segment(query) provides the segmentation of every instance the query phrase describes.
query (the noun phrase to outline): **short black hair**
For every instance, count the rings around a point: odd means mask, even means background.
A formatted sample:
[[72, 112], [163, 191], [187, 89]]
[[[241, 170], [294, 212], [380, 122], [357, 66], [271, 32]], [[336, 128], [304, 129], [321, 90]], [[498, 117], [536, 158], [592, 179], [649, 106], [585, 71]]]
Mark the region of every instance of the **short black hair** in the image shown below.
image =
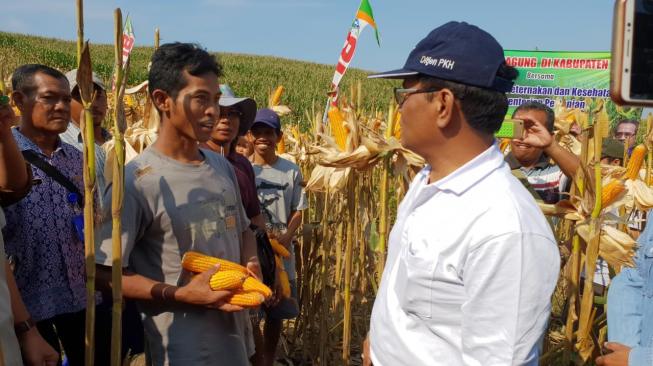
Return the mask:
[[639, 128], [639, 121], [634, 119], [625, 119], [618, 121], [618, 122], [615, 126], [615, 132], [619, 125], [626, 123], [634, 124], [636, 126], [636, 130], [640, 129]]
[[31, 95], [37, 88], [34, 82], [34, 76], [39, 73], [45, 74], [55, 78], [65, 80], [67, 84], [68, 81], [64, 74], [57, 70], [48, 66], [40, 64], [26, 64], [16, 68], [12, 75], [11, 81], [12, 85], [12, 90], [21, 92], [27, 95]]
[[163, 90], [170, 96], [175, 99], [181, 89], [185, 88], [187, 81], [182, 73], [185, 71], [194, 76], [199, 76], [208, 73], [213, 73], [218, 77], [222, 76], [222, 67], [215, 57], [211, 55], [197, 44], [176, 42], [162, 45], [154, 52], [151, 61], [151, 65], [148, 78], [148, 88], [150, 93], [157, 89]]
[[[503, 121], [508, 110], [508, 100], [505, 93], [493, 90], [441, 79], [420, 74], [419, 80], [424, 87], [442, 89], [449, 89], [460, 102], [462, 111], [468, 124], [477, 131], [486, 134], [493, 134], [498, 131]], [[496, 76], [512, 81], [518, 76], [518, 72], [515, 68], [504, 63], [500, 67]], [[429, 93], [428, 98], [432, 100], [433, 94]]]
[[513, 119], [518, 112], [523, 111], [540, 111], [546, 113], [546, 127], [549, 132], [553, 133], [554, 129], [555, 117], [555, 112], [549, 107], [539, 102], [535, 101], [529, 101], [522, 104], [515, 109], [512, 115]]

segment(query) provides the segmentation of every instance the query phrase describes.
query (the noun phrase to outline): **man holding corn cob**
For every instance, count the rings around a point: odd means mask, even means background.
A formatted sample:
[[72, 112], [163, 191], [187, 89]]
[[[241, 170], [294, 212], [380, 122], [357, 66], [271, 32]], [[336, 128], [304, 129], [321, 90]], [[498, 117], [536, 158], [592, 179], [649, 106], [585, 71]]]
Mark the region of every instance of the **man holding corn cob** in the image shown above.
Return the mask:
[[403, 69], [372, 76], [403, 79], [403, 86], [394, 90], [401, 112], [402, 144], [425, 158], [427, 165], [415, 178], [399, 207], [396, 221], [390, 236], [386, 265], [372, 313], [368, 347], [364, 349], [364, 363], [378, 366], [397, 365], [538, 365], [539, 348], [550, 313], [550, 297], [555, 286], [559, 269], [559, 255], [553, 233], [533, 198], [512, 174], [504, 160], [493, 135], [500, 127], [508, 108], [506, 93], [511, 90], [517, 71], [506, 64], [502, 47], [489, 33], [466, 23], [450, 22], [434, 30], [412, 50]]
[[[198, 142], [207, 142], [220, 113], [218, 77], [223, 73], [221, 67], [211, 55], [194, 44], [175, 43], [163, 45], [154, 53], [149, 74], [149, 92], [162, 120], [158, 140], [126, 166], [124, 201], [122, 213], [123, 275], [123, 295], [137, 300], [143, 317], [148, 355], [153, 365], [247, 365], [248, 361], [242, 317], [234, 313], [244, 308], [228, 303], [237, 290], [212, 290], [210, 279], [220, 266], [211, 266], [192, 278], [190, 273], [182, 271], [181, 257], [190, 250], [246, 265], [250, 270], [258, 264], [255, 245], [241, 201], [235, 174], [227, 160], [211, 151], [198, 148]], [[112, 259], [111, 220], [107, 209], [101, 232], [102, 240], [97, 251], [98, 277], [109, 280]], [[110, 202], [112, 193], [110, 184], [104, 197]]]

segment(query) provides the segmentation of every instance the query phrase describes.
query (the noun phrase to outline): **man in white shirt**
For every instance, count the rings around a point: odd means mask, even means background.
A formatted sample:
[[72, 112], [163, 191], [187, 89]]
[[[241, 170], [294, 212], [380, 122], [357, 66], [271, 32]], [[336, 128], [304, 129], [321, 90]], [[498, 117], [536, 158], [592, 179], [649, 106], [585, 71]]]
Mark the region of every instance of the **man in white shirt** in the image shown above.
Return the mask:
[[390, 238], [385, 269], [372, 313], [369, 337], [364, 352], [364, 362], [375, 366], [418, 365], [537, 365], [540, 345], [550, 313], [550, 300], [559, 272], [559, 252], [551, 230], [533, 198], [511, 173], [498, 148], [493, 135], [499, 128], [509, 106], [505, 94], [510, 91], [517, 74], [516, 70], [506, 64], [502, 47], [489, 33], [466, 23], [450, 22], [434, 30], [412, 50], [403, 69], [370, 76], [403, 79], [403, 87], [394, 91], [401, 110], [402, 143], [423, 157], [428, 164], [415, 178], [401, 204]]

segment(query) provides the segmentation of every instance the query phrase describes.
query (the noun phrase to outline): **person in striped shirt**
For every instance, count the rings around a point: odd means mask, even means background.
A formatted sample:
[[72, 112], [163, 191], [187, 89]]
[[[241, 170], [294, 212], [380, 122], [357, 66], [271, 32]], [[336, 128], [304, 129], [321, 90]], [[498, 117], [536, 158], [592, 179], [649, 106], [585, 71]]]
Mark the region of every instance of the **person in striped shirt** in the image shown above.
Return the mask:
[[505, 157], [512, 170], [519, 169], [527, 178], [533, 189], [545, 203], [557, 203], [568, 189], [570, 180], [575, 174], [581, 162], [577, 156], [561, 147], [555, 139], [553, 134], [555, 115], [552, 109], [543, 104], [536, 102], [528, 102], [519, 106], [513, 113], [513, 118], [524, 120], [524, 133], [523, 137], [511, 140], [511, 152]]

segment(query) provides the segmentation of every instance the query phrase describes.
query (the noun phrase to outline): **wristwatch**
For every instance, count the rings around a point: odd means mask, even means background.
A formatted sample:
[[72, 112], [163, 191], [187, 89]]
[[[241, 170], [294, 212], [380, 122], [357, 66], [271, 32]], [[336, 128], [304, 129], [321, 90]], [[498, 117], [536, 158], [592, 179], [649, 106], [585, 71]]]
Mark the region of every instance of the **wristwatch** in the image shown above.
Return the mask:
[[29, 317], [27, 320], [20, 322], [14, 324], [14, 328], [16, 336], [19, 336], [26, 333], [36, 325], [32, 317]]

